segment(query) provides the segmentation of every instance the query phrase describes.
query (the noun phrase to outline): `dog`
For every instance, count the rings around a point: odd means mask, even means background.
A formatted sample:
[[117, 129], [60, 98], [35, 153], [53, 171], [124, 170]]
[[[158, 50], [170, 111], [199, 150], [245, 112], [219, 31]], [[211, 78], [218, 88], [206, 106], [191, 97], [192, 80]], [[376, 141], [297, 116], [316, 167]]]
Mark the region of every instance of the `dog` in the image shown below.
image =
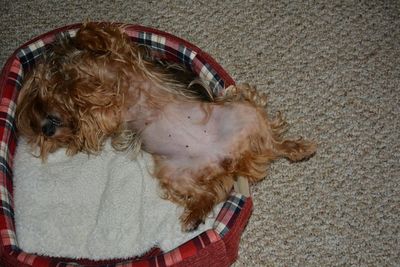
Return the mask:
[[149, 50], [140, 45], [132, 43], [124, 32], [124, 26], [111, 24], [84, 23], [73, 38], [63, 38], [52, 45], [24, 82], [17, 104], [16, 123], [19, 134], [28, 141], [34, 151], [45, 161], [49, 154], [60, 148], [65, 148], [68, 155], [84, 152], [90, 154], [100, 153], [106, 140], [110, 139], [115, 151], [130, 151], [136, 155], [141, 149], [153, 155], [155, 166], [152, 174], [157, 178], [165, 198], [183, 207], [183, 212], [180, 217], [182, 231], [192, 231], [203, 221], [217, 203], [226, 200], [238, 176], [246, 177], [250, 182], [258, 182], [266, 176], [268, 164], [282, 156], [294, 162], [310, 158], [316, 151], [315, 143], [301, 139], [286, 139], [282, 137], [287, 125], [279, 114], [275, 119], [269, 120], [266, 110], [266, 97], [247, 83], [226, 88], [223, 96], [213, 96], [208, 87], [191, 72], [180, 67], [170, 66], [156, 60]]

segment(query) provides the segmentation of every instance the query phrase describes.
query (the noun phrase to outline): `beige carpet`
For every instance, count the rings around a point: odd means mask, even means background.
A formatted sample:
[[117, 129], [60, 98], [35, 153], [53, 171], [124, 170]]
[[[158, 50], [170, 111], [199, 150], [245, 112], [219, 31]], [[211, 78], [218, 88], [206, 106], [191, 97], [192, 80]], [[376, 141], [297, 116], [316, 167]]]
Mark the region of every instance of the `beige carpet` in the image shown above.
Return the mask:
[[[279, 110], [283, 111], [292, 126], [288, 134], [292, 136], [301, 135], [319, 142], [318, 154], [307, 162], [291, 164], [283, 160], [274, 163], [267, 179], [252, 188], [254, 199], [254, 212], [242, 237], [237, 266], [330, 266], [334, 265], [377, 266], [400, 266], [400, 141], [400, 2], [363, 0], [351, 1], [328, 1], [317, 3], [294, 1], [139, 1], [42, 1], [2, 0], [0, 6], [0, 65], [4, 64], [6, 59], [15, 48], [30, 38], [54, 28], [88, 19], [142, 24], [170, 32], [191, 41], [215, 57], [237, 81], [254, 83], [269, 94], [269, 110], [271, 114]], [[79, 2], [90, 2], [94, 4], [84, 4]]]

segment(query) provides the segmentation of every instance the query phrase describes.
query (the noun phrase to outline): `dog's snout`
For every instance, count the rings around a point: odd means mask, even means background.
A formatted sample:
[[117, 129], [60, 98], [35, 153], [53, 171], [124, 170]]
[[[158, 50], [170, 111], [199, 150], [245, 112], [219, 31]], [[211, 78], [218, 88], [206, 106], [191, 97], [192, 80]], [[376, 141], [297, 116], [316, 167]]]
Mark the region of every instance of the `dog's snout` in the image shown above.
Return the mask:
[[43, 126], [42, 127], [42, 132], [45, 136], [50, 137], [54, 135], [56, 133], [57, 127], [61, 126], [62, 124], [60, 119], [54, 116], [50, 115], [48, 115], [45, 120], [45, 122]]

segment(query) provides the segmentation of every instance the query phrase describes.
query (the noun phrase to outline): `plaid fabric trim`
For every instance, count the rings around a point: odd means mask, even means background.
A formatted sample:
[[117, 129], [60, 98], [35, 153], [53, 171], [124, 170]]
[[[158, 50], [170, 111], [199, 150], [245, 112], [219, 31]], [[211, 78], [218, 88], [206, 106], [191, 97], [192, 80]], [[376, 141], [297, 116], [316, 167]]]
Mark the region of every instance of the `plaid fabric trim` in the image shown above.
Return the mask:
[[151, 266], [161, 266], [159, 267], [168, 266], [172, 266], [180, 262], [185, 259], [196, 255], [198, 251], [206, 247], [210, 244], [218, 241], [222, 238], [213, 230], [208, 230], [195, 238], [189, 241], [175, 249], [169, 252], [159, 256], [154, 257], [151, 262]]
[[165, 51], [166, 38], [165, 37], [150, 33], [146, 32], [138, 32], [137, 35], [137, 42], [148, 46], [155, 50], [164, 51]]
[[[14, 123], [15, 103], [17, 88], [21, 87], [21, 73], [19, 60], [15, 59], [10, 59], [9, 70], [8, 72], [3, 70], [2, 75], [7, 75], [0, 78], [1, 91], [0, 108], [0, 134], [1, 138], [0, 145], [0, 228], [1, 247], [0, 252], [7, 253], [14, 251], [19, 251], [15, 231], [13, 220], [14, 216], [12, 193], [12, 168], [11, 164], [16, 144], [16, 139]], [[7, 65], [6, 63], [5, 70]]]
[[[197, 254], [197, 252], [218, 241], [226, 234], [240, 211], [245, 199], [237, 194], [232, 196], [224, 205], [213, 230], [206, 231], [183, 245], [167, 253], [140, 260], [128, 260], [120, 262], [81, 264], [79, 260], [64, 260], [48, 257], [43, 257], [23, 252], [19, 249], [14, 226], [13, 194], [12, 175], [12, 164], [17, 140], [14, 121], [16, 100], [23, 81], [24, 71], [29, 71], [46, 48], [58, 35], [75, 37], [78, 25], [62, 32], [56, 31], [52, 34], [43, 35], [40, 39], [30, 43], [15, 53], [7, 62], [0, 78], [0, 91], [1, 95], [0, 104], [0, 224], [0, 265], [13, 266], [24, 264], [35, 267], [51, 267], [56, 266], [60, 267], [93, 266], [124, 267], [153, 266], [171, 266]], [[131, 37], [133, 41], [147, 45], [170, 59], [183, 63], [208, 82], [216, 95], [221, 94], [224, 88], [224, 82], [216, 72], [199, 53], [181, 43], [173, 38], [168, 38], [164, 36], [150, 32], [136, 30], [128, 27], [127, 32]]]
[[229, 231], [235, 222], [241, 211], [246, 201], [246, 197], [242, 195], [234, 192], [224, 204], [213, 226], [216, 232], [223, 238]]
[[210, 86], [214, 94], [215, 95], [219, 95], [223, 92], [222, 91], [221, 89], [220, 91], [221, 85], [223, 89], [224, 84], [223, 80], [222, 80], [214, 69], [207, 63], [203, 64], [200, 60], [199, 62], [201, 63], [196, 63], [201, 66], [201, 68], [199, 72], [198, 72], [201, 79], [210, 81], [209, 87]]
[[45, 46], [44, 41], [40, 40], [24, 48], [23, 47], [17, 55], [17, 59], [18, 57], [21, 63], [24, 70], [28, 70], [30, 67], [34, 65], [36, 61], [41, 55], [44, 51], [45, 50]]

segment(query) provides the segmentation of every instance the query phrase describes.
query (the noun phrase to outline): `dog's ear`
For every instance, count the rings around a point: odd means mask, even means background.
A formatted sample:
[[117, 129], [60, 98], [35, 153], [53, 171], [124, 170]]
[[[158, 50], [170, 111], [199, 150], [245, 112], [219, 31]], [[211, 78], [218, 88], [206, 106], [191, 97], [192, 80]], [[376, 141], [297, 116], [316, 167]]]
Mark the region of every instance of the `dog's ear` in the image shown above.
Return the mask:
[[47, 107], [45, 103], [45, 98], [47, 94], [47, 82], [45, 78], [41, 75], [43, 67], [42, 65], [39, 65], [28, 74], [26, 74], [23, 84], [19, 92], [17, 102], [15, 118], [17, 127], [20, 133], [22, 133], [27, 136], [33, 136], [40, 131], [40, 122], [43, 118]]
[[47, 93], [48, 89], [48, 81], [44, 75], [43, 76], [44, 70], [48, 67], [44, 61], [40, 61], [32, 70], [25, 74], [24, 80], [18, 96], [17, 102], [18, 106], [23, 100], [31, 101], [31, 99], [37, 96], [43, 98], [44, 98]]
[[35, 114], [33, 107], [34, 100], [37, 99], [38, 91], [39, 93], [38, 87], [35, 83], [34, 75], [28, 75], [25, 79], [22, 87], [19, 92], [17, 103], [15, 116], [15, 120], [16, 126], [19, 132], [32, 137], [33, 133], [31, 119]]
[[[120, 133], [122, 124], [121, 117], [121, 111], [120, 109], [121, 105], [118, 101], [119, 97], [109, 97], [100, 93], [98, 94], [94, 94], [90, 97], [84, 97], [78, 100], [80, 101], [75, 100], [76, 126], [76, 144], [71, 149], [71, 154], [82, 150], [94, 154], [98, 153], [102, 148], [106, 139]], [[84, 98], [88, 101], [83, 102]], [[75, 148], [78, 151], [74, 151]]]

